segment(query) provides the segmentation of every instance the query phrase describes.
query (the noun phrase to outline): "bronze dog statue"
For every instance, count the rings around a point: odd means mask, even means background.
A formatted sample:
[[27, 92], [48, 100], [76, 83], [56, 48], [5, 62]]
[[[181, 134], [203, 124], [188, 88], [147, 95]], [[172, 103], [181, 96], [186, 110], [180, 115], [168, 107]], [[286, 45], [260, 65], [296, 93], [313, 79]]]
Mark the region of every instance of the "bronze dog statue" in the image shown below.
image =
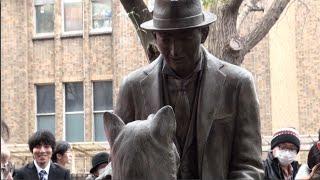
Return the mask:
[[121, 118], [114, 114], [109, 112], [104, 113], [104, 126], [107, 138], [111, 147], [112, 173], [112, 179], [121, 180], [174, 180], [178, 178], [176, 177], [179, 161], [179, 155], [173, 141], [175, 135], [176, 127], [175, 115], [171, 106], [165, 106], [159, 110], [156, 114], [152, 114], [148, 116], [147, 120], [137, 120], [125, 125]]

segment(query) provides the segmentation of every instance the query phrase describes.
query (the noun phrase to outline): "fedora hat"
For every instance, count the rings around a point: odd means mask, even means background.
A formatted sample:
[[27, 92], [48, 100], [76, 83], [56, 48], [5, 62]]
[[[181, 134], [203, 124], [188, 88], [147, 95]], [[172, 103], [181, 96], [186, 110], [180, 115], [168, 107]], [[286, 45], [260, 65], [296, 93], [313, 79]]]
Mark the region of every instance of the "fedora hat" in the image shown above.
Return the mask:
[[217, 18], [213, 13], [205, 12], [202, 11], [200, 0], [155, 0], [154, 7], [153, 15], [153, 19], [145, 22], [141, 24], [141, 28], [148, 30], [156, 31], [167, 30], [175, 30], [192, 28], [205, 26], [210, 24], [214, 22]]
[[109, 154], [105, 152], [99, 152], [101, 153], [97, 153], [92, 159], [92, 168], [90, 169], [90, 173], [94, 173], [100, 164], [107, 163], [108, 163]]

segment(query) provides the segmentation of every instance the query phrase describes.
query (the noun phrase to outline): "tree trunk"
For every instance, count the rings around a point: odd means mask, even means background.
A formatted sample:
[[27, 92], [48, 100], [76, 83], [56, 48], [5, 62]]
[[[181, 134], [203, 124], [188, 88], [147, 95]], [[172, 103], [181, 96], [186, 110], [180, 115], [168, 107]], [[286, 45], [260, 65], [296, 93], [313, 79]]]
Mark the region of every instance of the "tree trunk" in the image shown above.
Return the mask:
[[[240, 13], [242, 21], [248, 13], [239, 12], [239, 8], [242, 3], [245, 2], [252, 5], [246, 8], [246, 11], [257, 11], [257, 6], [253, 6], [260, 0], [214, 0], [209, 10], [217, 15], [217, 21], [211, 25], [209, 35], [206, 43], [209, 51], [210, 52], [219, 58], [233, 64], [240, 65], [243, 61], [244, 57], [258, 42], [262, 40], [276, 22], [285, 8], [291, 0], [273, 0], [269, 9], [261, 20], [254, 25], [253, 30], [243, 37], [240, 38], [237, 27], [237, 20], [239, 13]], [[141, 29], [140, 26], [145, 21], [152, 19], [152, 16], [143, 0], [121, 0], [121, 2], [131, 20], [134, 25], [140, 39], [143, 47], [151, 63], [159, 55], [159, 51], [157, 50], [152, 32]], [[258, 8], [262, 12], [264, 8]]]
[[232, 13], [229, 8], [225, 5], [219, 6], [219, 4], [216, 4], [211, 6], [210, 11], [216, 14], [217, 16], [217, 21], [213, 23], [210, 27], [209, 35], [207, 39], [207, 45], [209, 52], [210, 52], [218, 58], [231, 63], [239, 65], [241, 61], [239, 59], [239, 51], [234, 51], [236, 50], [231, 49], [229, 43], [232, 38], [237, 38], [237, 31], [236, 27], [237, 19], [237, 13]]
[[140, 25], [144, 22], [152, 19], [152, 15], [149, 11], [146, 5], [143, 0], [121, 0], [121, 3], [126, 11], [134, 26], [140, 39], [140, 40], [149, 60], [149, 62], [151, 62], [158, 57], [159, 53], [159, 52], [156, 47], [153, 34], [149, 31], [146, 31], [140, 28]]

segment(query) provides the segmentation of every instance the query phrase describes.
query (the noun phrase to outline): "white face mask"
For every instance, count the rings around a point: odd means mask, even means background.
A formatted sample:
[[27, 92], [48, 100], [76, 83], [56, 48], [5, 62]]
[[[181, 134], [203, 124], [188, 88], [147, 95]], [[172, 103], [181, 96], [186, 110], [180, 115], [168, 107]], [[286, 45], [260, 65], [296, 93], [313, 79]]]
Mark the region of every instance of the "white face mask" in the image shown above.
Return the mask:
[[275, 152], [274, 157], [277, 158], [282, 166], [286, 166], [292, 163], [295, 159], [297, 155], [297, 154], [296, 150], [285, 150], [277, 149]]

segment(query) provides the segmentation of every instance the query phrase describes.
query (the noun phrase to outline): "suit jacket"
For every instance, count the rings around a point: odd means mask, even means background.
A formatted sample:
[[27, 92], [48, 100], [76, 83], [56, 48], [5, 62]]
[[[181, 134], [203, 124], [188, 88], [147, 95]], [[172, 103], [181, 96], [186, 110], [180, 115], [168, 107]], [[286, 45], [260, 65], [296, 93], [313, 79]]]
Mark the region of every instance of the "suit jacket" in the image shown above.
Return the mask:
[[[201, 179], [263, 179], [264, 173], [261, 158], [261, 141], [259, 111], [258, 101], [251, 73], [240, 67], [221, 61], [209, 53], [203, 47], [205, 65], [199, 94], [196, 124], [198, 161], [199, 173]], [[124, 79], [121, 85], [115, 111], [126, 123], [136, 120], [146, 119], [149, 114], [156, 113], [163, 105], [162, 77], [161, 73], [163, 58], [161, 54], [157, 59], [150, 64], [131, 73]]]
[[[14, 176], [13, 175], [14, 180], [38, 180], [39, 178], [38, 173], [36, 167], [33, 162], [31, 162], [25, 166], [15, 171]], [[70, 172], [69, 170], [65, 169], [62, 167], [53, 163], [52, 162], [50, 166], [48, 180], [69, 180], [71, 179]]]

